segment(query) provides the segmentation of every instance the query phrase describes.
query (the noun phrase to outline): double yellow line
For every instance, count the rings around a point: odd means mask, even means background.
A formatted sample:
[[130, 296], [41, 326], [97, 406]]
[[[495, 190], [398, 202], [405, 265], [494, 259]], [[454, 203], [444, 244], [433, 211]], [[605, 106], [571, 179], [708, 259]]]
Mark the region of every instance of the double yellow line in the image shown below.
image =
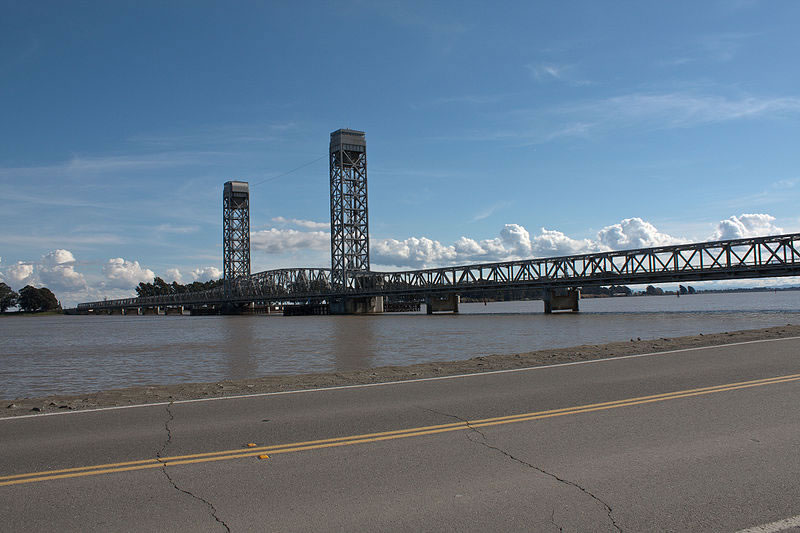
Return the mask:
[[52, 480], [190, 464], [304, 451], [413, 437], [549, 418], [618, 408], [735, 390], [796, 381], [800, 380], [800, 373], [775, 377], [686, 390], [607, 402], [506, 416], [389, 431], [268, 446], [210, 452], [70, 468], [4, 476], [0, 476], [0, 486], [6, 486]]

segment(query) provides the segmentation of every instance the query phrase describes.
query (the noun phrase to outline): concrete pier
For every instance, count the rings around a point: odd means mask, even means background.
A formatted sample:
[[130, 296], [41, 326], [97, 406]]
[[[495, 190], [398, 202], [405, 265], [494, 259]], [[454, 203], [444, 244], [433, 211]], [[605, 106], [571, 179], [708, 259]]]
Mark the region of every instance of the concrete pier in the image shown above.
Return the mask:
[[580, 291], [577, 289], [549, 289], [544, 291], [544, 314], [550, 314], [554, 311], [564, 311], [579, 312], [579, 307]]
[[435, 312], [446, 312], [459, 313], [460, 295], [452, 293], [445, 295], [435, 295], [426, 297], [426, 311], [429, 316]]
[[330, 314], [342, 315], [343, 314], [372, 314], [384, 312], [384, 297], [379, 296], [377, 297], [366, 297], [354, 298], [346, 297], [330, 303]]

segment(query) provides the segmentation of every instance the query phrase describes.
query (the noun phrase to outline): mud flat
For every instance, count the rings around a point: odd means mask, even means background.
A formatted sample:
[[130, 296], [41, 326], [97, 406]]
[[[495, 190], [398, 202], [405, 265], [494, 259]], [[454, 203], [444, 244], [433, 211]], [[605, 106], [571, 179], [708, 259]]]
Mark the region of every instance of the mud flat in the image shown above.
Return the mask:
[[[617, 342], [599, 345], [585, 345], [507, 355], [487, 355], [465, 360], [425, 363], [406, 366], [389, 366], [350, 371], [295, 375], [266, 376], [242, 380], [205, 383], [186, 383], [167, 385], [139, 386], [73, 395], [59, 395], [36, 398], [21, 398], [4, 400], [0, 406], [0, 417], [41, 413], [154, 403], [217, 397], [385, 382], [530, 367], [561, 363], [595, 360], [613, 357], [767, 339], [800, 336], [800, 325], [787, 325], [760, 329], [650, 340], [631, 339], [627, 342]], [[754, 351], [754, 357], [758, 357], [758, 352]]]

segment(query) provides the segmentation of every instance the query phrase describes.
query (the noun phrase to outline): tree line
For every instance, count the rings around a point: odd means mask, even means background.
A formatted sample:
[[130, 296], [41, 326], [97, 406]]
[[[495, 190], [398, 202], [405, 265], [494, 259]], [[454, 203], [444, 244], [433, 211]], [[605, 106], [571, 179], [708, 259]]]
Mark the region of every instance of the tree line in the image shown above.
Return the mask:
[[155, 277], [152, 283], [148, 283], [140, 282], [136, 289], [137, 296], [141, 297], [150, 296], [157, 296], [179, 294], [209, 290], [223, 285], [223, 279], [212, 280], [205, 282], [196, 281], [185, 285], [180, 284], [175, 281], [171, 283], [167, 283], [161, 277]]
[[61, 310], [61, 304], [51, 290], [45, 287], [39, 288], [27, 285], [18, 292], [13, 291], [6, 283], [0, 283], [0, 312], [4, 312], [11, 307], [18, 306], [22, 312], [39, 312], [57, 310]]

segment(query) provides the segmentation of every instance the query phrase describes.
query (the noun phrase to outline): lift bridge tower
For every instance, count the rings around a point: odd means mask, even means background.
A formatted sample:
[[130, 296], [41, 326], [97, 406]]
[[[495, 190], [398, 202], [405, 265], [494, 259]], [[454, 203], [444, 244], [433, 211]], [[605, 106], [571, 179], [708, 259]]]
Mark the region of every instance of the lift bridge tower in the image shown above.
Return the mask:
[[[329, 154], [330, 168], [331, 248], [331, 287], [334, 292], [346, 293], [352, 289], [362, 288], [371, 283], [373, 278], [369, 274], [370, 269], [369, 248], [366, 141], [364, 132], [350, 129], [340, 129], [331, 133]], [[383, 297], [359, 298], [342, 297], [332, 300], [330, 308], [332, 313], [383, 312]]]
[[235, 181], [229, 181], [224, 184], [223, 201], [223, 274], [225, 291], [226, 295], [230, 295], [233, 281], [250, 276], [250, 227], [249, 204], [249, 182]]
[[332, 288], [337, 291], [344, 291], [355, 288], [357, 273], [368, 272], [370, 268], [367, 193], [367, 169], [365, 132], [348, 129], [340, 129], [330, 134], [330, 185], [331, 219], [331, 249], [332, 263], [331, 280]]

